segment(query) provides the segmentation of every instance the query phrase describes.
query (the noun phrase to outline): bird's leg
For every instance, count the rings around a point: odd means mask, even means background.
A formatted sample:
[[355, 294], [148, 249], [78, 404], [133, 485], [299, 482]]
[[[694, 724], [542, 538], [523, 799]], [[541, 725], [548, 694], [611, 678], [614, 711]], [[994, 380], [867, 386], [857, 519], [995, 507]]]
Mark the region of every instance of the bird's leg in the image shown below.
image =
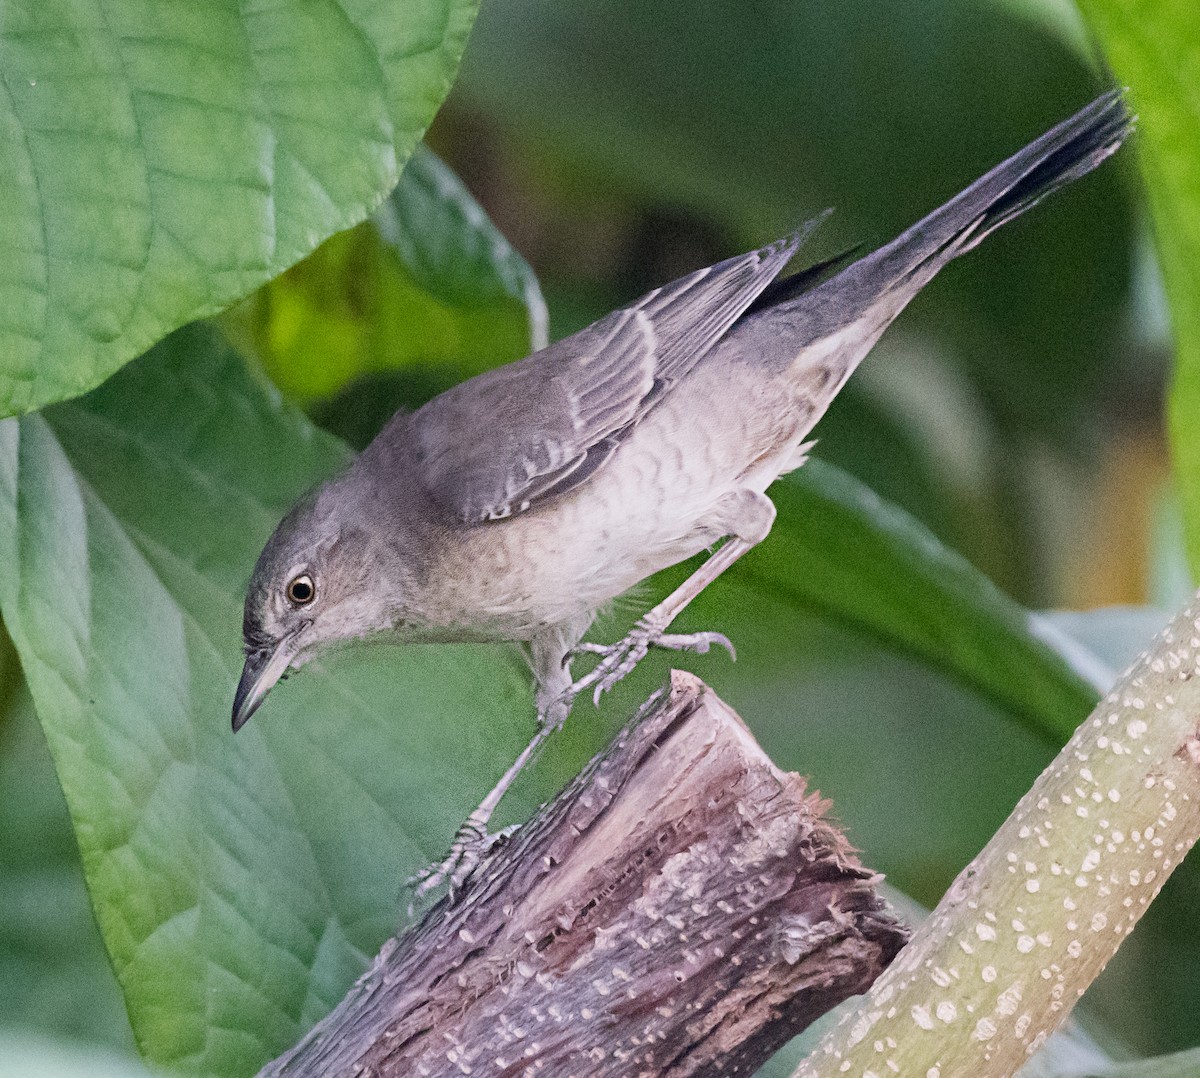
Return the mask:
[[509, 836], [516, 828], [508, 828], [496, 834], [488, 833], [487, 826], [498, 805], [524, 768], [532, 762], [548, 737], [564, 723], [571, 705], [564, 701], [564, 691], [570, 684], [569, 653], [591, 624], [593, 614], [587, 613], [571, 621], [547, 627], [530, 640], [527, 657], [537, 683], [538, 730], [510, 767], [459, 829], [445, 858], [428, 866], [406, 882], [412, 893], [409, 911], [411, 917], [417, 902], [444, 883], [448, 883], [452, 899], [460, 892], [465, 881], [496, 843]]
[[[612, 645], [578, 644], [593, 619], [589, 612], [572, 621], [546, 627], [531, 639], [527, 657], [537, 683], [538, 730], [523, 751], [458, 831], [444, 860], [432, 864], [407, 881], [413, 892], [410, 913], [418, 900], [448, 881], [453, 898], [495, 843], [511, 833], [511, 829], [494, 836], [486, 830], [492, 814], [523, 769], [531, 762], [547, 738], [564, 723], [576, 695], [591, 687], [595, 701], [635, 668], [651, 647], [707, 652], [714, 643], [726, 647], [733, 655], [733, 645], [720, 633], [667, 634], [670, 624], [705, 587], [768, 534], [775, 517], [774, 503], [758, 491], [738, 490], [721, 499], [708, 523], [730, 538], [679, 587], [644, 616], [622, 640]], [[582, 651], [601, 655], [599, 663], [583, 677], [572, 682], [568, 664], [572, 654]]]
[[525, 766], [532, 760], [554, 727], [540, 723], [538, 730], [522, 752], [476, 809], [471, 813], [455, 835], [447, 855], [442, 861], [431, 864], [407, 880], [406, 887], [413, 889], [408, 911], [411, 919], [417, 903], [427, 894], [448, 882], [452, 899], [459, 893], [466, 880], [487, 854], [496, 844], [509, 836], [515, 828], [506, 829], [496, 834], [488, 833], [487, 826], [499, 803]]
[[575, 651], [596, 654], [602, 657], [593, 669], [574, 682], [567, 691], [571, 698], [590, 688], [596, 703], [603, 692], [608, 691], [634, 669], [652, 646], [676, 650], [689, 650], [705, 654], [714, 643], [723, 646], [735, 657], [735, 651], [731, 641], [719, 632], [700, 632], [688, 634], [669, 634], [665, 631], [683, 609], [729, 566], [754, 545], [735, 537], [729, 539], [671, 594], [641, 618], [623, 639], [611, 645], [583, 643]]
[[651, 647], [706, 653], [712, 645], [719, 644], [735, 656], [733, 645], [724, 635], [716, 632], [700, 632], [688, 634], [668, 634], [666, 630], [689, 603], [734, 562], [767, 536], [775, 516], [774, 505], [764, 494], [750, 490], [739, 490], [724, 497], [718, 504], [714, 519], [730, 538], [670, 595], [647, 613], [623, 639], [612, 645], [580, 644], [572, 651], [599, 654], [602, 658], [593, 669], [570, 685], [564, 693], [568, 705], [582, 691], [592, 689], [595, 702], [634, 669]]
[[570, 620], [554, 625], [548, 626], [531, 639], [528, 653], [529, 661], [537, 686], [536, 700], [539, 722], [554, 729], [560, 728], [568, 716], [573, 698], [569, 691], [572, 684], [570, 659], [594, 619], [593, 612], [587, 612]]

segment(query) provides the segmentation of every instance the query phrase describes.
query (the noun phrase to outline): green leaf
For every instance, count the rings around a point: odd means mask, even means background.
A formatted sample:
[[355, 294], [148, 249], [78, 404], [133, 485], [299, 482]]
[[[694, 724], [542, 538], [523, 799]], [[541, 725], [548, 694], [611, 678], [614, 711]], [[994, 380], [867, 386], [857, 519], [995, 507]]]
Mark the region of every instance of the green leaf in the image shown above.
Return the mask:
[[1130, 87], [1131, 104], [1139, 115], [1138, 149], [1177, 346], [1175, 374], [1169, 402], [1169, 430], [1177, 479], [1183, 502], [1188, 552], [1193, 574], [1200, 576], [1200, 155], [1200, 93], [1195, 76], [1200, 60], [1200, 6], [1188, 0], [1079, 0], [1080, 7], [1091, 24], [1117, 77]]
[[[680, 623], [699, 628], [718, 624], [740, 648], [729, 702], [748, 701], [744, 715], [794, 706], [788, 689], [789, 669], [803, 656], [806, 646], [793, 635], [808, 632], [796, 617], [802, 614], [894, 653], [909, 656], [989, 700], [1006, 717], [1024, 727], [1044, 746], [1060, 746], [1093, 706], [1113, 675], [1110, 667], [1059, 629], [1054, 620], [1027, 610], [1003, 594], [966, 560], [940, 543], [918, 520], [884, 501], [850, 475], [817, 459], [769, 488], [779, 513], [771, 535], [692, 605]], [[853, 708], [869, 713], [875, 701], [865, 684]], [[627, 706], [652, 686], [631, 677]], [[816, 665], [840, 666], [836, 657], [822, 653]], [[664, 588], [682, 574], [678, 568], [664, 574]]]
[[547, 344], [547, 314], [536, 278], [529, 267], [490, 220], [456, 175], [426, 147], [417, 147], [391, 197], [372, 218], [381, 238], [412, 277], [431, 297], [460, 309], [515, 304], [527, 323], [528, 348], [538, 350]]
[[[0, 882], [0, 1025], [133, 1053], [132, 1037], [122, 1001], [92, 916], [70, 818], [28, 693], [21, 689], [12, 705], [0, 713]], [[24, 1072], [5, 1069], [17, 1053], [8, 1045], [0, 1046], [0, 1076]]]
[[1106, 674], [1083, 649], [1075, 646], [1048, 623], [1004, 596], [983, 574], [946, 547], [913, 517], [887, 504], [847, 474], [815, 460], [772, 489], [784, 532], [745, 568], [753, 589], [805, 606], [918, 657], [978, 690], [1053, 745], [1064, 742], [1097, 700]]
[[0, 106], [0, 182], [7, 193], [0, 211], [0, 240], [6, 253], [0, 291], [0, 416], [22, 412], [87, 391], [177, 325], [222, 308], [301, 258], [327, 236], [361, 221], [387, 192], [448, 88], [475, 13], [477, 0], [340, 0], [287, 0], [267, 5], [146, 3], [130, 0], [11, 0], [0, 22], [0, 56], [7, 92]]
[[[327, 398], [366, 378], [367, 392], [354, 396], [350, 411], [362, 424], [364, 412], [373, 420], [372, 433], [402, 404], [396, 393], [424, 399], [486, 368], [517, 359], [546, 344], [546, 310], [535, 276], [449, 169], [431, 151], [419, 146], [402, 174], [399, 185], [369, 221], [326, 242], [311, 256], [261, 289], [230, 316], [235, 337], [248, 342], [275, 384], [302, 405]], [[390, 381], [376, 377], [399, 371], [403, 378]]]

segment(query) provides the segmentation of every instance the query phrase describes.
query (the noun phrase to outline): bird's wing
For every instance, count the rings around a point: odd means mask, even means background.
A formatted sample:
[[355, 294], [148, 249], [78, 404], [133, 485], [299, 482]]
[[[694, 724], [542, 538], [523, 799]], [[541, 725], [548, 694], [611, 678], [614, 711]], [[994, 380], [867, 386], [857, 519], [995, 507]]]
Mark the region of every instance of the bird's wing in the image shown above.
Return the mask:
[[450, 512], [469, 524], [505, 518], [583, 483], [614, 454], [625, 434], [727, 331], [777, 275], [816, 226], [818, 218], [783, 240], [679, 279], [610, 314], [584, 330], [525, 359], [468, 380], [431, 401], [410, 418], [422, 485]]

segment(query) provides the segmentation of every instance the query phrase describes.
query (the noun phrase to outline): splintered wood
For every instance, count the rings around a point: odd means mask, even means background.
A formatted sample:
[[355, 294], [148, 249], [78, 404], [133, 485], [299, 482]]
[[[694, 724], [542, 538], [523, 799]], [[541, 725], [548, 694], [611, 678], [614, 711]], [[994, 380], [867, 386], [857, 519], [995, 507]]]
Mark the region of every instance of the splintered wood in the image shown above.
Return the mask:
[[389, 943], [335, 1011], [293, 1050], [261, 1071], [264, 1076], [386, 1078], [393, 1076], [672, 1076], [751, 1074], [778, 1046], [851, 994], [865, 991], [900, 948], [908, 935], [874, 891], [879, 878], [861, 866], [843, 837], [823, 815], [826, 806], [796, 775], [780, 772], [766, 757], [738, 716], [691, 675], [674, 673], [669, 690], [655, 695], [606, 751], [481, 867], [454, 905], [442, 900], [413, 931]]

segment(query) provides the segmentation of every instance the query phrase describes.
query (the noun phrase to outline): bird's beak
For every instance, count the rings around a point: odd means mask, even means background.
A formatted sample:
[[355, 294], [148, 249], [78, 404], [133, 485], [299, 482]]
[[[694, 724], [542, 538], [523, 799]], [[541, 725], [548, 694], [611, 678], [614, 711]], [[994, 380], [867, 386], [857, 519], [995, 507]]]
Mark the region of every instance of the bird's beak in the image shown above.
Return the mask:
[[283, 639], [272, 651], [265, 650], [251, 653], [246, 659], [244, 667], [235, 695], [232, 713], [232, 728], [235, 733], [246, 723], [263, 702], [270, 690], [285, 672], [295, 652], [290, 639]]

